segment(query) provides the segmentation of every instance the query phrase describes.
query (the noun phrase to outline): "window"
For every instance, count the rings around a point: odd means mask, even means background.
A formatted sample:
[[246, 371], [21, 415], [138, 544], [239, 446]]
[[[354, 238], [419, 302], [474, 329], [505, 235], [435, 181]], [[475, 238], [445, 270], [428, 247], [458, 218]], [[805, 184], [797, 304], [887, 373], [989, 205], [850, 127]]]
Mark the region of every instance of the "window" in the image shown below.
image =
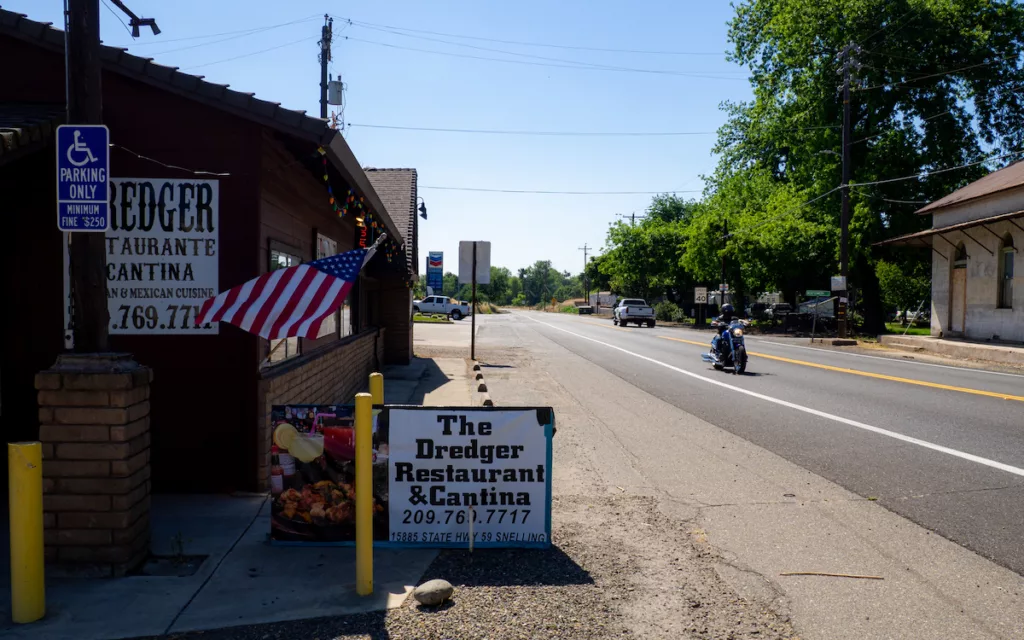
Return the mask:
[[1000, 252], [1000, 262], [998, 274], [999, 278], [999, 308], [1012, 308], [1013, 298], [1014, 262], [1015, 250], [1011, 234], [1006, 234], [1003, 240]]
[[[350, 306], [351, 302], [351, 292], [348, 297], [337, 312], [324, 320], [318, 333], [317, 338], [333, 335], [343, 337], [352, 334]], [[316, 237], [317, 254], [316, 259], [324, 258], [338, 254], [338, 242], [319, 233]]]
[[954, 258], [954, 267], [958, 268], [962, 268], [966, 267], [966, 263], [968, 258], [965, 245], [961, 241], [956, 248]]
[[[298, 355], [300, 351], [299, 337], [281, 339], [269, 341], [269, 348], [268, 361], [273, 364]], [[299, 257], [284, 250], [272, 247], [270, 251], [270, 261], [269, 270], [273, 271], [298, 265], [302, 263]]]

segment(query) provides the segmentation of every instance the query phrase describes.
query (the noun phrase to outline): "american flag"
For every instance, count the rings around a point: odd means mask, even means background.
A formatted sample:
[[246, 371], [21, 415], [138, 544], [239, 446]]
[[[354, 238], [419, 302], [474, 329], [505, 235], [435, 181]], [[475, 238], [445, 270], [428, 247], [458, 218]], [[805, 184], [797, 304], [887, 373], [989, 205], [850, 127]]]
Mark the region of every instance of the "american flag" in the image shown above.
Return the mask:
[[315, 340], [323, 321], [340, 307], [348, 295], [361, 269], [373, 256], [376, 247], [358, 249], [307, 263], [270, 272], [206, 300], [202, 306], [198, 319], [200, 323], [224, 321], [267, 339], [280, 339], [298, 336]]

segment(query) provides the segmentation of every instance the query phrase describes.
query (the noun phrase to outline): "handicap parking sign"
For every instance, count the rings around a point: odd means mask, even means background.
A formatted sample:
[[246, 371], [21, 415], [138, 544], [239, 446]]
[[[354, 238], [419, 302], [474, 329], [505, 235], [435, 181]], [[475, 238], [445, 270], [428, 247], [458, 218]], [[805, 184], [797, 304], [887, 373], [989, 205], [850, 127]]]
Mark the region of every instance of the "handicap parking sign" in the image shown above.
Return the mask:
[[61, 125], [57, 131], [57, 160], [58, 226], [61, 231], [82, 232], [106, 232], [110, 223], [108, 196], [109, 190], [109, 129], [103, 125]]

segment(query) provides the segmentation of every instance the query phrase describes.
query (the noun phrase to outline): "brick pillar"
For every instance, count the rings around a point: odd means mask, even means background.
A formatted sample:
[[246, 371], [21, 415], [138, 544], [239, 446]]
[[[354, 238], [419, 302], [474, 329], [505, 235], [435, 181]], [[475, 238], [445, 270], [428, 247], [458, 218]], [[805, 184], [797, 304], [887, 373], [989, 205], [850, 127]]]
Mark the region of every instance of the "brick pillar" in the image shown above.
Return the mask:
[[54, 366], [36, 375], [39, 405], [40, 437], [43, 447], [44, 505], [46, 560], [56, 575], [121, 576], [142, 564], [148, 552], [150, 531], [149, 398], [152, 370], [136, 363], [129, 354], [69, 354], [59, 356]]

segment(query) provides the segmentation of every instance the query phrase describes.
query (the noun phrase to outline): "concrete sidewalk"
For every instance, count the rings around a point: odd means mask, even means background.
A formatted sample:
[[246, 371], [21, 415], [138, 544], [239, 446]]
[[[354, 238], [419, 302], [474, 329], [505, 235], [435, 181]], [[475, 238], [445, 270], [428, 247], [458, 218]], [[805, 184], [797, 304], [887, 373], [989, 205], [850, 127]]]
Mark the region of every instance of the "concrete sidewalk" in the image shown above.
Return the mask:
[[[271, 547], [267, 542], [270, 525], [268, 495], [153, 495], [151, 554], [164, 559], [161, 565], [169, 573], [184, 573], [192, 556], [198, 568], [191, 576], [153, 575], [152, 564], [150, 574], [114, 579], [47, 579], [47, 617], [31, 625], [11, 624], [9, 578], [0, 593], [0, 635], [9, 639], [86, 640], [128, 638], [365, 612], [399, 606], [436, 556], [436, 550], [375, 550], [375, 594], [363, 599], [355, 594], [355, 555], [352, 547]], [[409, 366], [385, 368], [385, 400], [388, 404], [471, 405], [471, 381], [466, 361], [458, 358], [415, 359]], [[9, 547], [7, 509], [4, 505], [0, 544]], [[10, 576], [9, 553], [2, 554], [0, 570]]]
[[880, 343], [885, 346], [905, 350], [930, 353], [955, 359], [997, 363], [1019, 367], [1024, 367], [1024, 347], [997, 343], [984, 343], [927, 336], [884, 335], [879, 337]]

